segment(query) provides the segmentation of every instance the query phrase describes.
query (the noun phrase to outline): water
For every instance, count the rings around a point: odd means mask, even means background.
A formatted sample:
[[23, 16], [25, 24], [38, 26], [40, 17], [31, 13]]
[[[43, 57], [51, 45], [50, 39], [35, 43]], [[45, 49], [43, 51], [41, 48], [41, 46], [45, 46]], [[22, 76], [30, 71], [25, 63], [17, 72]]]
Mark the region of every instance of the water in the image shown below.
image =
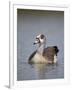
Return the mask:
[[[25, 10], [18, 10], [17, 15], [18, 19], [17, 20], [17, 80], [21, 81], [26, 80], [31, 80], [48, 79], [55, 79], [64, 78], [64, 12], [60, 11], [41, 11]], [[37, 48], [37, 46], [34, 46], [33, 43], [35, 40], [35, 36], [41, 33], [42, 33], [45, 35], [46, 35], [47, 41], [47, 46], [53, 46], [57, 45], [59, 49], [58, 58], [58, 60], [57, 64], [50, 65], [48, 64], [34, 64], [32, 65], [28, 64], [28, 59], [32, 52], [36, 50]]]

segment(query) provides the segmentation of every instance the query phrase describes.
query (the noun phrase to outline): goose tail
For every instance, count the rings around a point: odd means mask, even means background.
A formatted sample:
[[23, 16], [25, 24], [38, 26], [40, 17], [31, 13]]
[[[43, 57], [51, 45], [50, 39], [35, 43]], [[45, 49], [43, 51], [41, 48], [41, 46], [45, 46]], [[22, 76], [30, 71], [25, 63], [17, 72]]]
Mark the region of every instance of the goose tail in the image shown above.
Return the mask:
[[55, 50], [55, 53], [57, 57], [57, 54], [59, 51], [58, 47], [56, 46], [54, 46]]

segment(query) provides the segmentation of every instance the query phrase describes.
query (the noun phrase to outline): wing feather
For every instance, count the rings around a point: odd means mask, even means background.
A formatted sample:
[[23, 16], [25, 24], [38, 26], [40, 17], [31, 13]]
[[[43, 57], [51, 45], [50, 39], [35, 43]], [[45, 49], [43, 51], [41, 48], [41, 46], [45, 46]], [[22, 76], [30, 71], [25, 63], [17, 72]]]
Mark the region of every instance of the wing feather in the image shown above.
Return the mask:
[[43, 56], [47, 59], [51, 61], [54, 61], [54, 55], [57, 55], [58, 51], [59, 51], [57, 47], [58, 46], [50, 46], [52, 47], [48, 47], [44, 49]]

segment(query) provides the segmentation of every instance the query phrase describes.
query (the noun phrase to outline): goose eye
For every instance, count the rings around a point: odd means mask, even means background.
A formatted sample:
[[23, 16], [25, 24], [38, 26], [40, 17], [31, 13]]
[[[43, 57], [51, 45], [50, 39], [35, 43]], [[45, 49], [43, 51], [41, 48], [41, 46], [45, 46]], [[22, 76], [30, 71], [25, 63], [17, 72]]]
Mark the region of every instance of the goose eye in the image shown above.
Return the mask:
[[41, 35], [41, 39], [45, 38], [44, 37], [44, 35]]

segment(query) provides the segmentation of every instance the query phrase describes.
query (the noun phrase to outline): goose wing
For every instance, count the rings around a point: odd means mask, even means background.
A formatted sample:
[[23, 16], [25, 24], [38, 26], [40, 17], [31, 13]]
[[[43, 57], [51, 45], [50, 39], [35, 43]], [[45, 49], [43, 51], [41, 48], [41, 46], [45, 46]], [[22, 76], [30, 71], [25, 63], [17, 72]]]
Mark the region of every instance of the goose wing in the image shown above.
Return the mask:
[[52, 47], [48, 47], [44, 49], [43, 56], [47, 59], [51, 61], [55, 60], [54, 59], [54, 55], [58, 56], [57, 55], [57, 54], [59, 51], [58, 47], [56, 46], [50, 46]]
[[34, 51], [30, 56], [28, 61], [31, 62], [32, 57], [33, 58], [37, 51]]

